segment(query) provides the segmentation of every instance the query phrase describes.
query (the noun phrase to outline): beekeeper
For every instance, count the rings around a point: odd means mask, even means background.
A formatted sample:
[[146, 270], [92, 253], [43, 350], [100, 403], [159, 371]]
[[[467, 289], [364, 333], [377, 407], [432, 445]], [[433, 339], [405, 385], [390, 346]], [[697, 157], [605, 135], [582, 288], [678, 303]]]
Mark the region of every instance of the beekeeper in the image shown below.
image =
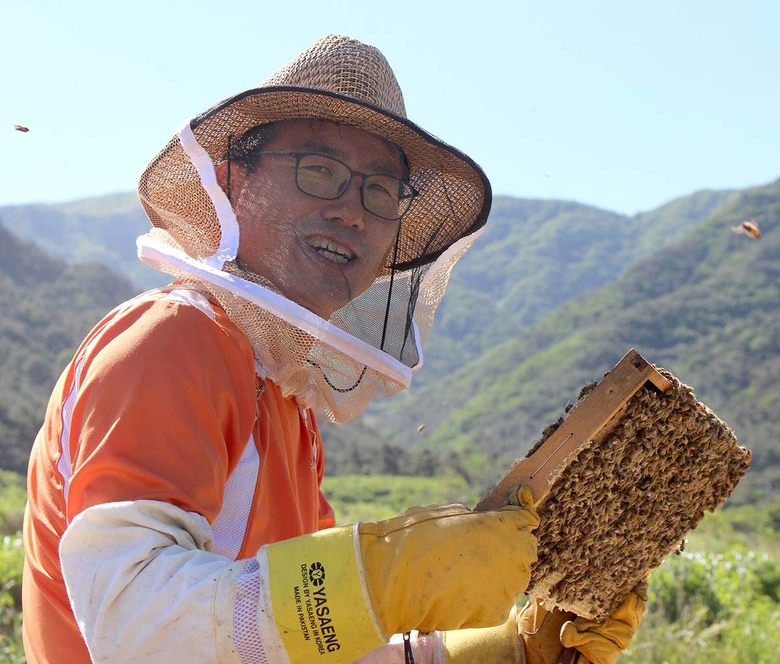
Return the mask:
[[528, 492], [521, 489], [517, 506], [480, 514], [457, 505], [416, 508], [386, 521], [335, 527], [334, 513], [320, 490], [325, 461], [315, 416], [342, 423], [360, 414], [373, 398], [408, 388], [451, 270], [484, 228], [491, 202], [489, 182], [474, 161], [407, 120], [401, 89], [379, 50], [343, 36], [326, 36], [255, 88], [235, 95], [186, 123], [147, 167], [140, 179], [139, 196], [153, 228], [137, 242], [140, 259], [174, 277], [172, 285], [140, 295], [113, 310], [88, 334], [55, 387], [30, 460], [23, 596], [25, 650], [29, 662], [246, 662], [522, 662], [556, 661], [564, 642], [599, 662], [612, 661], [632, 637], [644, 605], [635, 595], [606, 624], [556, 623], [553, 631], [538, 629], [548, 614], [534, 602], [519, 617], [514, 604], [527, 585], [536, 553], [536, 515]]

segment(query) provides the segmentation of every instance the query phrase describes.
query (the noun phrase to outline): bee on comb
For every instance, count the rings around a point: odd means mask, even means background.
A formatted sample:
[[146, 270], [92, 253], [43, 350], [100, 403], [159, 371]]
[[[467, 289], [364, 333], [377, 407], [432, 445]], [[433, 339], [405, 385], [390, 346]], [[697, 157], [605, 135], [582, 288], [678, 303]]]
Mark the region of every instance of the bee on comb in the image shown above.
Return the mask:
[[539, 513], [538, 554], [527, 593], [551, 606], [599, 621], [612, 613], [634, 586], [648, 575], [670, 553], [681, 550], [686, 533], [697, 526], [707, 511], [712, 511], [726, 500], [748, 468], [751, 452], [738, 445], [732, 429], [669, 372], [652, 366], [633, 348], [600, 383], [587, 386], [567, 416], [548, 428], [528, 456], [517, 463], [475, 509], [495, 509], [512, 501], [519, 484], [531, 486]]

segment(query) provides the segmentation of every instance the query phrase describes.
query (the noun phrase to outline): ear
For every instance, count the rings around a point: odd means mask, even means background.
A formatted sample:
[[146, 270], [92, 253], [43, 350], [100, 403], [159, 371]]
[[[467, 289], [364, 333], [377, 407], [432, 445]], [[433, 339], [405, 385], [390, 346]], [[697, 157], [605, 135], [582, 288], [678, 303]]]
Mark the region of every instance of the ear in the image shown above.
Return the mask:
[[229, 162], [225, 160], [214, 165], [217, 182], [221, 189], [231, 198], [240, 191], [247, 173], [247, 171], [245, 167], [235, 162]]
[[[215, 170], [217, 182], [222, 189], [227, 193], [228, 178], [232, 181], [233, 176], [237, 170], [234, 163], [232, 165], [229, 161], [225, 160], [215, 164]], [[228, 170], [230, 170], [230, 175], [228, 175]]]

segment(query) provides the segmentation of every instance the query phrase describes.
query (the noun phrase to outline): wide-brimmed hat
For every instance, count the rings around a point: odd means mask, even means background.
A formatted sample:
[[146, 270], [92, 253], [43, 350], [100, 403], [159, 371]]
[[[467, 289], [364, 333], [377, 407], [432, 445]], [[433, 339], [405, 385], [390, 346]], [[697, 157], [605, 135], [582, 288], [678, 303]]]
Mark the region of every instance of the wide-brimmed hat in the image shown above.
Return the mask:
[[[392, 142], [403, 150], [409, 166], [409, 181], [419, 194], [402, 220], [395, 263], [387, 268], [403, 270], [431, 263], [455, 242], [484, 226], [491, 204], [491, 188], [483, 171], [466, 155], [417, 126], [407, 118], [401, 89], [385, 57], [374, 47], [343, 36], [331, 35], [324, 37], [265, 80], [260, 86], [229, 98], [191, 120], [188, 127], [213, 164], [221, 160], [232, 142], [254, 127], [283, 120], [316, 118], [355, 126]], [[138, 195], [153, 225], [165, 229], [195, 258], [205, 258], [217, 251], [223, 230], [216, 210], [204, 191], [200, 174], [176, 135], [142, 173]]]

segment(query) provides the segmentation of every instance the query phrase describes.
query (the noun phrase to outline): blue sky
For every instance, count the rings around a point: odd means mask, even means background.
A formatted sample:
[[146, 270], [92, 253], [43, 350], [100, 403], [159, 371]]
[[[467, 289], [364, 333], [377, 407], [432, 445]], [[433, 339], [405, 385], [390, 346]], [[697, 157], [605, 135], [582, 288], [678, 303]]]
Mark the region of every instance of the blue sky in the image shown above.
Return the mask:
[[[390, 3], [321, 0], [267, 1], [137, 0], [126, 3], [85, 0], [0, 0], [0, 205], [57, 202], [134, 190], [139, 173], [183, 122], [226, 97], [254, 86], [325, 33], [347, 34], [380, 47], [401, 82], [410, 119], [466, 152], [485, 168], [497, 195], [575, 200], [630, 215], [702, 189], [744, 188], [780, 178], [780, 4], [774, 0], [656, 0], [649, 4], [614, 0], [397, 1]], [[14, 123], [29, 126], [29, 133], [14, 132]]]

